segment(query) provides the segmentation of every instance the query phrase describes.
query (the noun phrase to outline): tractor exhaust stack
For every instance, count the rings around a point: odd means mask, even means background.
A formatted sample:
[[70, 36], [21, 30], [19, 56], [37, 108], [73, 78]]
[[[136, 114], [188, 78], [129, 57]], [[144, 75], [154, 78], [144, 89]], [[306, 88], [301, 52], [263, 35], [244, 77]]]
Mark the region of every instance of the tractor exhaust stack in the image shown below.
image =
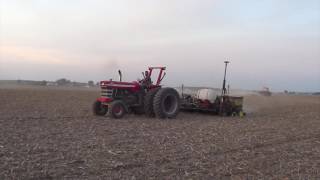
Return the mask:
[[122, 82], [122, 74], [121, 70], [118, 70], [119, 77], [119, 81]]

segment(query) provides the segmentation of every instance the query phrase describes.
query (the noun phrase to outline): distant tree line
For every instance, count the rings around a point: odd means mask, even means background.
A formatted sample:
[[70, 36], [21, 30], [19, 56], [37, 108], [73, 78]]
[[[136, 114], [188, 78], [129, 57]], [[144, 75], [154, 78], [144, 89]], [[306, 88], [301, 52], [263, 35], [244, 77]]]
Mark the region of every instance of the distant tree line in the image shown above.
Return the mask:
[[[75, 86], [82, 87], [86, 86], [88, 87], [92, 87], [96, 86], [95, 82], [91, 80], [86, 83], [77, 82], [69, 80], [65, 78], [61, 78], [55, 81], [47, 81], [45, 80], [41, 81], [23, 80], [18, 79], [18, 80], [12, 82], [14, 82], [21, 85], [29, 85], [46, 86]], [[98, 83], [97, 85], [99, 85]]]
[[58, 79], [56, 82], [58, 86], [66, 86], [70, 85], [75, 86], [86, 86], [86, 85], [90, 87], [94, 87], [95, 85], [94, 81], [91, 80], [86, 83], [74, 82], [70, 82], [72, 81], [65, 78], [60, 78], [62, 79]]
[[71, 81], [67, 79], [63, 78], [56, 80], [57, 85], [59, 86], [63, 86], [71, 84]]
[[47, 85], [47, 81], [43, 80], [44, 81], [38, 81], [24, 80], [20, 80], [20, 79], [16, 81], [18, 83], [16, 84], [27, 85], [35, 85], [46, 86]]

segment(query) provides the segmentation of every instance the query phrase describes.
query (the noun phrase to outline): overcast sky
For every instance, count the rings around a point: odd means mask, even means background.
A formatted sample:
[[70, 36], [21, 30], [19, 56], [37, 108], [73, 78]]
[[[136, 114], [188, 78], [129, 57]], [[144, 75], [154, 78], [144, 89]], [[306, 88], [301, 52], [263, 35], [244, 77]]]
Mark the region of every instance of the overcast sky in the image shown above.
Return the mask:
[[260, 89], [265, 86], [277, 91], [287, 90], [306, 91], [320, 91], [320, 0], [182, 0], [0, 0], [0, 79], [55, 80], [62, 77], [77, 81], [100, 80], [112, 78], [117, 79], [117, 69], [122, 69], [125, 81], [135, 81], [148, 66], [167, 66], [167, 75], [163, 83], [170, 86], [177, 86], [183, 83], [190, 86], [203, 86], [220, 87], [222, 83], [224, 60], [231, 61], [228, 73], [228, 82], [232, 88], [253, 89]]

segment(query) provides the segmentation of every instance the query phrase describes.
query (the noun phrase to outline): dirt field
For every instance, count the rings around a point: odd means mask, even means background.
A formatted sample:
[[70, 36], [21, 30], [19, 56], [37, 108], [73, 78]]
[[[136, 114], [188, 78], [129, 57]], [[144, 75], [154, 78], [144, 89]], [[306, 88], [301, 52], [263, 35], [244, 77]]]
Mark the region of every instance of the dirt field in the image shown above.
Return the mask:
[[271, 97], [251, 96], [245, 98], [245, 108], [249, 112], [246, 118], [231, 118], [189, 113], [180, 113], [177, 119], [171, 120], [148, 119], [143, 116], [130, 115], [120, 120], [115, 120], [104, 117], [94, 117], [91, 112], [91, 104], [100, 93], [95, 90], [48, 89], [44, 88], [38, 89], [31, 88], [5, 89], [0, 89], [0, 179], [173, 179], [320, 179], [320, 97], [313, 96], [305, 97], [280, 95]]

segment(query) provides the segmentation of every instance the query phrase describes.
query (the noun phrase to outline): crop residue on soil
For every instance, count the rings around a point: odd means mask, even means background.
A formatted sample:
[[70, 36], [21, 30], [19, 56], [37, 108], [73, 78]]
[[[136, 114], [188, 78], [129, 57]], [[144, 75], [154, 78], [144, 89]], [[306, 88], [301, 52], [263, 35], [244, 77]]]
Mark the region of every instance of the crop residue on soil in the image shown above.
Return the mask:
[[99, 94], [99, 91], [71, 89], [23, 88], [8, 89], [0, 89], [0, 179], [61, 179], [65, 178], [80, 179], [178, 179], [214, 179], [257, 179], [261, 178], [270, 179], [320, 179], [320, 98], [316, 96], [291, 96], [279, 95], [268, 97], [252, 95], [245, 97], [245, 107], [249, 112], [248, 116], [243, 119], [235, 117], [220, 117], [195, 113], [180, 113], [177, 119], [169, 120], [150, 119], [143, 116], [129, 115], [120, 120], [114, 120], [107, 117], [96, 117], [92, 115], [91, 104]]

